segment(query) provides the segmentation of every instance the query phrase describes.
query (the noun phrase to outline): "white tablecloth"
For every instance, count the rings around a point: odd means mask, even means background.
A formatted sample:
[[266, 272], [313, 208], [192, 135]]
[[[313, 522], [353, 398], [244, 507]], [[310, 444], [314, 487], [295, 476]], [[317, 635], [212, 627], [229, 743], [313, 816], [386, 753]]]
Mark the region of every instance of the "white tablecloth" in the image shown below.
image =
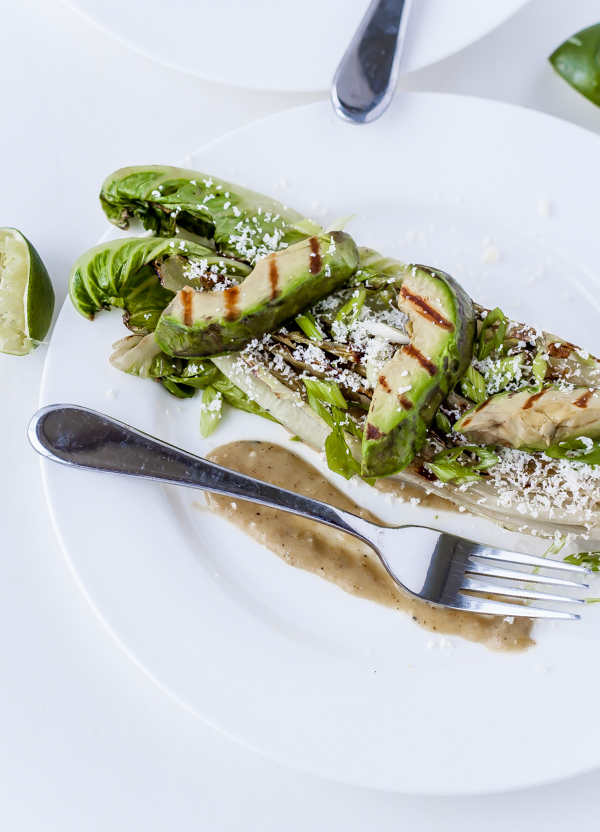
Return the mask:
[[[506, 830], [583, 828], [592, 825], [600, 772], [532, 791], [473, 798], [421, 798], [372, 792], [320, 780], [273, 763], [219, 735], [173, 702], [139, 671], [113, 641], [84, 599], [56, 541], [43, 493], [38, 459], [28, 446], [24, 428], [37, 405], [45, 349], [25, 359], [0, 356], [3, 407], [0, 411], [0, 534], [0, 829], [7, 832], [138, 832], [198, 830], [260, 832], [391, 830]], [[174, 163], [191, 150], [247, 122], [326, 96], [251, 92], [206, 83], [168, 69], [141, 56], [106, 36], [57, 0], [7, 0], [2, 8], [0, 167], [0, 226], [16, 226], [35, 242], [53, 277], [60, 305], [66, 293], [68, 271], [78, 254], [96, 242], [107, 225], [97, 204], [98, 188], [106, 173], [126, 164]], [[547, 111], [600, 133], [600, 112], [556, 77], [545, 60], [556, 45], [582, 27], [600, 21], [599, 0], [533, 0], [521, 12], [483, 40], [443, 62], [401, 80], [403, 89], [451, 91], [504, 100]], [[574, 730], [582, 730], [581, 702], [557, 704], [557, 718], [573, 719]]]

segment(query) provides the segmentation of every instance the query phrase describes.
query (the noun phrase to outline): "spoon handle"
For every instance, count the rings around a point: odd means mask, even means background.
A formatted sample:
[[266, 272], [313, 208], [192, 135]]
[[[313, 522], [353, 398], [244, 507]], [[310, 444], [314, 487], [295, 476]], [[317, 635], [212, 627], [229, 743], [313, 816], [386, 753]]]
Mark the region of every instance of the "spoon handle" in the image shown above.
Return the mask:
[[332, 100], [335, 111], [342, 119], [355, 123], [368, 123], [380, 117], [390, 104], [397, 84], [403, 47], [412, 0], [373, 0], [335, 74], [332, 91]]

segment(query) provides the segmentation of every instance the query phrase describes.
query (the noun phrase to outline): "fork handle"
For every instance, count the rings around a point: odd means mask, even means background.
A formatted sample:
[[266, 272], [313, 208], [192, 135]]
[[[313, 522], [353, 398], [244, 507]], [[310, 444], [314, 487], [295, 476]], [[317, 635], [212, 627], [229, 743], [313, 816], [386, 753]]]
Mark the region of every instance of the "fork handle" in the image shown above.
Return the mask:
[[360, 533], [359, 528], [362, 524], [373, 525], [361, 518], [312, 499], [241, 474], [179, 449], [98, 412], [77, 405], [51, 405], [40, 410], [33, 416], [28, 429], [30, 441], [35, 450], [47, 459], [72, 467], [124, 475], [197, 488], [256, 503], [313, 519], [353, 535], [368, 543], [368, 539]]

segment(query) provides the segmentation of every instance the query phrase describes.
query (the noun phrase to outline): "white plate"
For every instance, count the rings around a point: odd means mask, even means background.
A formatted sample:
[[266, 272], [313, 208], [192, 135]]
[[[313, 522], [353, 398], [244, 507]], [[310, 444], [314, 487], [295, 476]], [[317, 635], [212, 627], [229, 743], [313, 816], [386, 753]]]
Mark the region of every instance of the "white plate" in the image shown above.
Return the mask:
[[[64, 0], [73, 8], [124, 43], [151, 58], [208, 80], [252, 89], [290, 91], [321, 91], [329, 88], [336, 68], [369, 4], [369, 0], [302, 0], [298, 3], [277, 0], [169, 0]], [[420, 0], [414, 3], [403, 71], [419, 69], [462, 49], [494, 29], [525, 4], [527, 0]]]
[[[600, 722], [590, 719], [582, 732], [581, 719], [600, 684], [596, 655], [600, 638], [600, 609], [588, 606], [580, 623], [535, 625], [536, 647], [525, 653], [500, 655], [454, 637], [446, 641], [416, 626], [406, 616], [353, 597], [314, 576], [288, 566], [221, 519], [193, 506], [204, 498], [197, 492], [69, 470], [46, 462], [44, 473], [53, 519], [69, 562], [88, 600], [124, 649], [151, 677], [183, 705], [226, 734], [275, 759], [322, 776], [374, 788], [424, 794], [478, 793], [529, 786], [573, 775], [600, 765]], [[441, 267], [453, 273], [476, 299], [600, 351], [596, 217], [600, 178], [598, 137], [559, 120], [512, 106], [453, 96], [415, 94], [398, 96], [387, 119], [360, 130], [334, 119], [327, 102], [291, 111], [238, 131], [196, 153], [184, 163], [268, 193], [326, 221], [358, 211], [350, 229], [360, 242], [401, 257]], [[101, 313], [93, 324], [78, 316], [67, 301], [50, 342], [41, 403], [65, 401], [86, 404], [200, 454], [221, 443], [242, 437], [289, 442], [282, 427], [232, 410], [208, 442], [198, 437], [198, 399], [175, 401], [161, 386], [123, 375], [109, 367], [110, 344], [124, 333], [119, 313]], [[546, 545], [533, 538], [521, 538], [463, 514], [434, 515], [410, 506], [399, 511], [362, 484], [351, 493], [390, 520], [406, 517], [541, 554]], [[315, 462], [315, 453], [296, 444], [293, 449]]]

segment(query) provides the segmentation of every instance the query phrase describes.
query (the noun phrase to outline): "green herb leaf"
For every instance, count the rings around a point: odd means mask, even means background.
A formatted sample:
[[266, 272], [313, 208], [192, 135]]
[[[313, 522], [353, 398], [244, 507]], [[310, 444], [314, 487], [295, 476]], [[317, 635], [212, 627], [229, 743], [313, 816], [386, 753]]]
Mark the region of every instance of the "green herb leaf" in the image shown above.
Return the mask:
[[488, 370], [485, 375], [485, 384], [488, 395], [492, 395], [505, 389], [513, 381], [519, 377], [524, 358], [523, 354], [519, 354], [512, 356], [508, 356], [493, 364]]
[[364, 431], [349, 414], [347, 411], [341, 410], [333, 405], [332, 410], [332, 415], [335, 422], [347, 432], [362, 440]]
[[[443, 482], [452, 482], [456, 484], [461, 484], [482, 479], [480, 471], [484, 471], [496, 464], [499, 460], [498, 456], [489, 449], [476, 446], [460, 446], [447, 449], [435, 455], [431, 462], [427, 463], [427, 468], [439, 479]], [[465, 452], [475, 455], [477, 461], [470, 459], [465, 466], [457, 460]]]
[[336, 323], [349, 328], [357, 319], [363, 307], [366, 297], [366, 289], [361, 287], [354, 292], [350, 298], [339, 311], [335, 319]]
[[596, 24], [578, 33], [567, 40], [550, 56], [549, 60], [557, 72], [576, 90], [592, 102], [600, 106], [600, 24]]
[[580, 436], [579, 438], [564, 441], [550, 447], [544, 451], [545, 455], [555, 459], [564, 459], [572, 461], [582, 462], [589, 465], [600, 465], [600, 440], [593, 441]]
[[443, 482], [451, 482], [455, 484], [462, 484], [473, 481], [481, 480], [482, 476], [478, 472], [469, 470], [465, 468], [458, 463], [427, 463], [427, 467], [437, 478]]
[[544, 382], [547, 370], [547, 362], [542, 356], [548, 352], [540, 346], [537, 351], [532, 366], [532, 373], [536, 381], [541, 388]]
[[452, 428], [449, 419], [443, 413], [438, 410], [436, 413], [434, 420], [436, 428], [441, 432], [445, 434], [451, 433]]
[[222, 408], [223, 398], [221, 393], [211, 386], [207, 386], [203, 392], [200, 408], [200, 433], [203, 438], [206, 438], [212, 434], [216, 428], [222, 416]]
[[317, 323], [313, 315], [309, 310], [304, 313], [296, 316], [295, 321], [302, 330], [306, 336], [312, 340], [321, 341], [325, 338], [324, 334]]
[[506, 335], [508, 320], [499, 308], [495, 308], [494, 310], [490, 311], [484, 320], [483, 324], [479, 337], [477, 356], [481, 360], [485, 359], [491, 352], [499, 349]]
[[177, 382], [167, 377], [162, 377], [160, 380], [166, 389], [173, 395], [178, 398], [190, 398], [194, 396], [196, 392], [196, 389], [184, 383]]
[[337, 384], [333, 381], [316, 379], [303, 376], [302, 380], [304, 383], [308, 394], [321, 401], [345, 409], [348, 407], [347, 403], [342, 394]]
[[487, 398], [485, 381], [482, 375], [473, 367], [470, 365], [460, 382], [462, 393], [468, 398], [478, 404], [483, 402]]
[[581, 552], [564, 557], [563, 561], [578, 566], [587, 566], [592, 572], [596, 572], [600, 571], [600, 552]]
[[224, 399], [228, 404], [237, 409], [257, 415], [272, 421], [278, 422], [268, 411], [251, 399], [220, 371], [217, 374], [211, 381], [211, 386], [222, 394]]
[[463, 452], [471, 453], [479, 460], [478, 462], [470, 461], [469, 468], [476, 470], [486, 470], [499, 462], [499, 457], [488, 448], [479, 446], [469, 445], [466, 446], [459, 446], [443, 450], [434, 456], [432, 461], [436, 463], [443, 461], [446, 462], [456, 462]]
[[332, 414], [324, 404], [310, 393], [308, 395], [308, 400], [309, 406], [331, 427], [335, 426]]
[[326, 439], [324, 448], [328, 465], [331, 470], [341, 475], [346, 479], [350, 479], [354, 474], [360, 474], [360, 465], [354, 458], [346, 442], [341, 425], [334, 423], [333, 429]]

